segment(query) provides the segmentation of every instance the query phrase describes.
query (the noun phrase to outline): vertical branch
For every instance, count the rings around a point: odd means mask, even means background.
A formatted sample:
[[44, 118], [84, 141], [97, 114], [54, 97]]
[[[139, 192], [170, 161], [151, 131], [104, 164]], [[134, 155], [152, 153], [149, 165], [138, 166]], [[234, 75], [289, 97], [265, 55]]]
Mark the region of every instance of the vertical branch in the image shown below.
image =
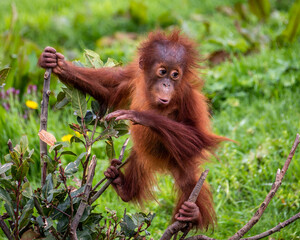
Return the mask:
[[96, 164], [96, 156], [94, 155], [89, 166], [87, 180], [83, 196], [77, 211], [71, 223], [70, 230], [70, 236], [72, 240], [77, 240], [77, 235], [76, 230], [86, 207], [86, 206], [90, 205], [88, 203], [89, 196], [92, 189], [92, 182], [94, 177]]
[[[90, 204], [91, 204], [99, 198], [102, 193], [106, 190], [111, 183], [112, 183], [113, 179], [108, 179], [106, 183], [102, 186], [100, 190], [96, 192], [90, 200]], [[127, 138], [124, 143], [121, 150], [119, 157], [119, 161], [122, 161], [124, 156], [125, 150], [129, 141], [129, 138]], [[99, 181], [93, 189], [93, 191], [103, 182], [108, 178], [104, 177], [103, 179]], [[123, 163], [118, 166], [117, 167], [118, 170], [120, 168], [126, 164], [128, 159], [126, 159]]]
[[[47, 130], [48, 111], [48, 107], [50, 92], [50, 81], [52, 69], [48, 68], [45, 73], [44, 76], [43, 95], [41, 105], [40, 127], [39, 131], [43, 130]], [[41, 140], [40, 141], [40, 151], [41, 171], [41, 185], [42, 187], [45, 183], [47, 172], [47, 164], [44, 160], [44, 156], [48, 155], [47, 154], [47, 144]]]

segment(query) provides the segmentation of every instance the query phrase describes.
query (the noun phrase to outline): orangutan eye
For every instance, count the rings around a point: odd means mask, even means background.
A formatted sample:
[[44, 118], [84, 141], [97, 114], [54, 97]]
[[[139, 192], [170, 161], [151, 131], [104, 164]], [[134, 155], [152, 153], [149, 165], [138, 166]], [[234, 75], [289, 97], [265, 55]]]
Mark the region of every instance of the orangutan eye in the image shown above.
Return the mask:
[[177, 80], [179, 77], [179, 72], [177, 70], [173, 70], [171, 73], [171, 77], [173, 80]]
[[166, 75], [167, 71], [165, 68], [161, 67], [159, 69], [158, 67], [157, 74], [159, 77], [164, 77]]

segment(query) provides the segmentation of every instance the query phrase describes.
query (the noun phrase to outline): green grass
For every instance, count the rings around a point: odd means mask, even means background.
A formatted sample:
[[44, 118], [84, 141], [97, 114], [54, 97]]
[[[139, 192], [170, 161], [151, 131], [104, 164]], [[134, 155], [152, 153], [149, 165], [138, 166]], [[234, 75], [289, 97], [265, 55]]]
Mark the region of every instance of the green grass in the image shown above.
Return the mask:
[[[35, 148], [35, 163], [30, 172], [29, 179], [39, 184], [39, 141], [37, 135], [39, 128], [39, 110], [30, 110], [28, 120], [22, 117], [27, 110], [24, 101], [28, 99], [40, 102], [40, 91], [37, 96], [25, 94], [28, 83], [35, 83], [41, 91], [43, 70], [36, 68], [37, 58], [44, 47], [50, 45], [55, 47], [70, 59], [79, 58], [86, 47], [95, 50], [104, 58], [112, 57], [125, 63], [130, 62], [138, 44], [148, 31], [159, 27], [166, 28], [173, 23], [198, 42], [205, 57], [217, 50], [226, 50], [231, 56], [231, 60], [213, 67], [204, 62], [203, 78], [207, 81], [203, 91], [211, 102], [213, 127], [215, 132], [237, 141], [239, 143], [225, 142], [218, 152], [219, 161], [214, 159], [205, 166], [210, 169], [207, 181], [211, 184], [218, 220], [218, 227], [213, 231], [206, 234], [212, 237], [223, 239], [233, 234], [247, 222], [256, 211], [270, 189], [277, 170], [282, 167], [300, 127], [300, 86], [300, 50], [299, 37], [294, 43], [278, 46], [274, 40], [284, 28], [288, 15], [288, 7], [278, 1], [271, 1], [273, 10], [277, 8], [265, 23], [259, 23], [257, 19], [248, 12], [249, 22], [242, 22], [236, 15], [228, 17], [216, 10], [217, 5], [232, 6], [235, 1], [226, 0], [200, 1], [192, 0], [178, 1], [143, 1], [146, 11], [139, 16], [140, 10], [135, 13], [129, 1], [98, 1], [94, 0], [83, 3], [79, 0], [71, 1], [57, 1], [19, 0], [14, 2], [19, 15], [17, 21], [11, 26], [11, 1], [1, 1], [0, 6], [0, 58], [0, 66], [10, 65], [12, 69], [7, 80], [7, 87], [12, 86], [21, 90], [22, 96], [14, 101], [10, 98], [11, 110], [5, 112], [0, 98], [0, 160], [4, 163], [3, 157], [7, 152], [6, 142], [10, 137], [15, 144], [24, 133], [28, 136], [31, 148]], [[125, 207], [130, 214], [141, 210], [155, 212], [156, 216], [149, 230], [154, 239], [158, 239], [169, 224], [175, 199], [172, 178], [168, 176], [159, 176], [156, 201], [147, 202], [143, 208], [121, 201], [112, 188], [108, 189], [98, 201], [97, 209], [104, 212], [106, 207], [117, 210], [118, 216], [122, 217]], [[297, 213], [300, 208], [300, 166], [298, 149], [281, 186], [261, 219], [248, 235], [254, 235], [267, 230]], [[76, 120], [69, 107], [61, 111], [49, 111], [48, 129], [59, 141], [62, 136], [73, 132], [66, 125]], [[245, 56], [250, 44], [237, 31], [234, 25], [235, 20], [254, 35], [258, 31], [257, 39], [269, 39], [259, 43], [255, 50]], [[275, 239], [300, 239], [300, 222], [299, 220], [272, 236]], [[95, 182], [103, 177], [102, 173], [108, 165], [104, 152], [104, 143], [98, 143], [93, 150], [99, 160]], [[52, 78], [50, 103], [52, 107], [61, 85]], [[137, 32], [137, 38], [133, 40], [114, 36], [115, 32]], [[125, 137], [121, 138], [116, 145], [118, 153]], [[74, 145], [71, 149], [78, 153], [84, 150], [80, 147]], [[110, 42], [105, 44], [104, 37], [109, 37]], [[74, 159], [70, 158], [63, 159], [65, 163]]]

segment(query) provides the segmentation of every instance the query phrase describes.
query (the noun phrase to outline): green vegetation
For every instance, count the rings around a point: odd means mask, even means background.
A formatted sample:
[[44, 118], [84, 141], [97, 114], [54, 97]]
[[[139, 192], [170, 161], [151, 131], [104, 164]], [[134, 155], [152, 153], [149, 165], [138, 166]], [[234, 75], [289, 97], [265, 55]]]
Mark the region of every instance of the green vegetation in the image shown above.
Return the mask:
[[[0, 87], [0, 153], [1, 164], [5, 163], [4, 157], [8, 152], [6, 141], [10, 138], [15, 146], [25, 133], [28, 137], [30, 149], [35, 148], [32, 158], [35, 163], [30, 166], [28, 177], [31, 181], [39, 182], [39, 140], [37, 135], [39, 128], [39, 109], [31, 109], [26, 101], [30, 100], [40, 103], [44, 70], [37, 68], [37, 60], [44, 47], [49, 45], [61, 52], [70, 60], [81, 59], [84, 49], [91, 49], [100, 54], [102, 59], [113, 58], [125, 64], [132, 59], [136, 48], [148, 31], [159, 28], [169, 30], [176, 26], [200, 44], [199, 49], [207, 61], [203, 62], [203, 77], [206, 83], [203, 91], [209, 99], [212, 107], [213, 126], [216, 133], [226, 136], [238, 142], [237, 144], [229, 142], [223, 144], [218, 153], [219, 160], [214, 160], [206, 165], [210, 170], [208, 178], [213, 191], [218, 220], [218, 227], [207, 235], [221, 239], [231, 235], [250, 219], [264, 199], [274, 180], [277, 169], [282, 167], [296, 135], [300, 128], [300, 83], [300, 46], [298, 17], [300, 1], [270, 1], [270, 5], [262, 6], [263, 12], [257, 13], [256, 1], [222, 0], [201, 1], [195, 0], [126, 1], [92, 0], [88, 1], [17, 0], [15, 1], [0, 1], [0, 69], [10, 68], [4, 89]], [[282, 185], [261, 219], [248, 235], [254, 235], [267, 230], [297, 213], [300, 208], [300, 167], [299, 150], [295, 155]], [[156, 201], [145, 204], [143, 211], [157, 213], [149, 229], [154, 240], [158, 238], [169, 224], [174, 202], [173, 183], [171, 177], [160, 175]], [[60, 110], [52, 110], [62, 86], [56, 79], [52, 77], [48, 129], [60, 142], [62, 137], [74, 133], [67, 124], [77, 121], [70, 106]], [[112, 189], [108, 189], [98, 201], [97, 211], [106, 212], [105, 208], [114, 209], [120, 218], [126, 208], [128, 213], [138, 212], [141, 208], [129, 203], [122, 202]], [[103, 177], [102, 173], [108, 165], [104, 142], [96, 142], [93, 153], [102, 161], [98, 161], [94, 185]], [[300, 220], [271, 236], [276, 239], [300, 239]], [[126, 136], [124, 136], [114, 143], [118, 154]], [[69, 149], [78, 154], [84, 151], [82, 147], [74, 145]], [[62, 160], [65, 164], [75, 160], [72, 156], [68, 156]], [[4, 75], [0, 71], [0, 86]], [[11, 87], [18, 89], [5, 93]]]

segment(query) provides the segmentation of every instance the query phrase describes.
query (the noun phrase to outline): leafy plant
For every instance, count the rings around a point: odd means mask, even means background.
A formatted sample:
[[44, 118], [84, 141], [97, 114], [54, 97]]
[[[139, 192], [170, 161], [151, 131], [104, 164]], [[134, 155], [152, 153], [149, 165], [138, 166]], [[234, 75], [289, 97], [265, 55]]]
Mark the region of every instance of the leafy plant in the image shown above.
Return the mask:
[[[85, 94], [75, 89], [63, 87], [63, 91], [58, 94], [56, 107], [60, 108], [70, 102], [78, 122], [68, 125], [74, 132], [69, 144], [82, 144], [86, 151], [78, 155], [67, 149], [70, 145], [66, 142], [58, 142], [53, 135], [43, 130], [39, 132], [40, 139], [49, 145], [49, 155], [44, 157], [45, 164], [43, 171], [47, 173], [45, 183], [33, 191], [26, 176], [33, 161], [31, 157], [34, 151], [29, 149], [27, 136], [23, 136], [19, 144], [13, 147], [11, 141], [8, 142], [9, 154], [5, 156], [6, 164], [0, 166], [0, 173], [2, 177], [0, 183], [0, 198], [4, 203], [6, 214], [0, 220], [2, 229], [9, 239], [16, 239], [42, 237], [48, 239], [64, 239], [68, 238], [75, 239], [143, 239], [150, 234], [145, 230], [151, 225], [154, 215], [139, 213], [131, 216], [125, 213], [123, 219], [118, 219], [114, 211], [110, 211], [106, 218], [100, 213], [96, 213], [94, 203], [105, 190], [111, 181], [107, 181], [98, 192], [97, 188], [107, 179], [105, 177], [92, 188], [92, 182], [97, 161], [95, 156], [91, 157], [92, 147], [97, 141], [105, 141], [107, 157], [111, 159], [115, 157], [113, 139], [128, 133], [128, 126], [122, 121], [117, 122], [113, 121], [108, 122], [103, 119], [107, 110], [107, 106], [92, 100], [89, 106]], [[85, 51], [86, 62], [82, 66], [102, 67], [115, 65], [115, 60], [109, 60], [104, 65], [98, 54], [91, 51]], [[64, 167], [61, 160], [66, 156], [70, 156], [75, 159]], [[124, 145], [119, 160], [123, 158], [126, 145]], [[80, 175], [80, 181], [75, 181]]]

